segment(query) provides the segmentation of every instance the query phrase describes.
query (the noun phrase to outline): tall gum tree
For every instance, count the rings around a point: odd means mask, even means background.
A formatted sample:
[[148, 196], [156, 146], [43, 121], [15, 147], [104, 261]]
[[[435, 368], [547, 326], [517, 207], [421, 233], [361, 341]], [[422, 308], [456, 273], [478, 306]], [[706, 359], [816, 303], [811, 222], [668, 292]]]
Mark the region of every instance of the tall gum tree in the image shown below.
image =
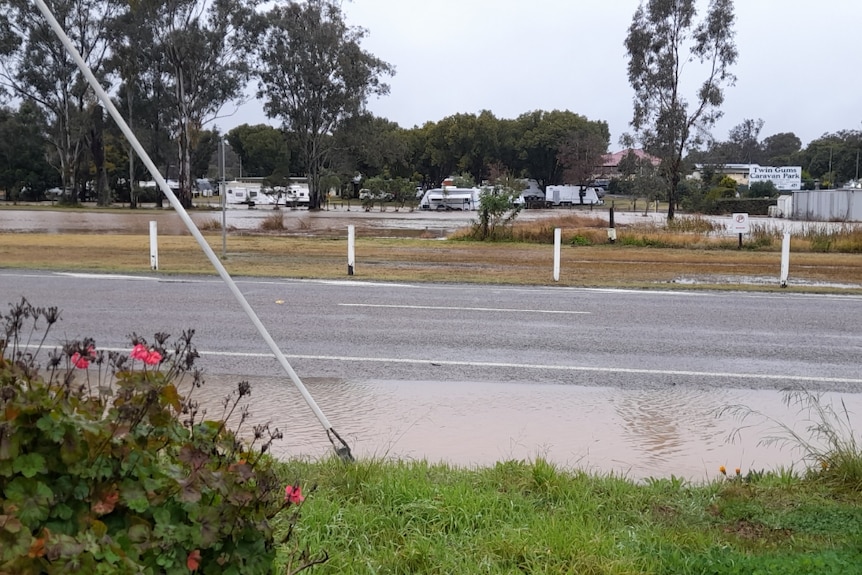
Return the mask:
[[[732, 0], [710, 0], [705, 17], [697, 24], [696, 0], [649, 0], [640, 4], [634, 15], [625, 43], [629, 59], [628, 78], [635, 93], [632, 125], [635, 134], [627, 139], [640, 141], [646, 151], [661, 159], [660, 174], [667, 188], [668, 218], [674, 218], [678, 186], [683, 174], [683, 158], [687, 151], [698, 146], [714, 124], [720, 118], [725, 88], [736, 83], [731, 68], [737, 59], [733, 25], [735, 18]], [[696, 86], [682, 75], [689, 72], [706, 75], [701, 84], [687, 98], [683, 92], [688, 86]]]
[[381, 81], [381, 76], [394, 74], [392, 66], [363, 50], [359, 44], [366, 34], [365, 29], [347, 26], [339, 2], [332, 0], [308, 0], [304, 2], [291, 1], [273, 8], [266, 16], [268, 26], [264, 39], [260, 42], [259, 97], [264, 98], [267, 117], [280, 119], [286, 131], [293, 132], [299, 140], [301, 154], [308, 171], [310, 194], [310, 209], [319, 209], [321, 202], [320, 178], [332, 148], [333, 135], [345, 121], [365, 111], [366, 102], [371, 95], [386, 95], [390, 88]]
[[[177, 146], [177, 179], [180, 186], [178, 198], [185, 207], [191, 207], [192, 178], [202, 174], [192, 174], [192, 157], [205, 126], [221, 117], [223, 109], [230, 103], [242, 103], [250, 71], [249, 59], [262, 21], [254, 11], [260, 0], [138, 0], [128, 3], [128, 13], [117, 23], [123, 26], [114, 34], [115, 50], [126, 59], [114, 67], [126, 87], [125, 94], [128, 99], [134, 92], [127, 87], [146, 79], [153, 92], [138, 97], [158, 97], [164, 101], [171, 127], [171, 135]], [[136, 50], [141, 41], [142, 31], [150, 43]]]
[[[88, 142], [96, 139], [91, 131], [96, 103], [95, 97], [76, 65], [32, 1], [26, 0], [0, 0], [0, 83], [12, 97], [35, 104], [44, 117], [48, 131], [45, 137], [52, 149], [49, 157], [61, 176], [64, 188], [80, 192], [82, 187], [81, 176], [88, 169], [83, 163], [88, 157]], [[81, 56], [98, 78], [104, 78], [103, 65], [108, 54], [107, 28], [119, 8], [115, 0], [56, 0], [47, 4]], [[72, 194], [66, 199], [75, 203], [76, 195]]]

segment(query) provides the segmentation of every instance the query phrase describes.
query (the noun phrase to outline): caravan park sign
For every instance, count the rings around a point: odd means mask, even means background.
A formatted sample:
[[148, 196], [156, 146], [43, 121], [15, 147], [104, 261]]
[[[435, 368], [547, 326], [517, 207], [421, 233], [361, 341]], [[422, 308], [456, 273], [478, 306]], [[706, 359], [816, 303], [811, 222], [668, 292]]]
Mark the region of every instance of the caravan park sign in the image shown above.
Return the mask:
[[759, 182], [768, 181], [772, 181], [776, 188], [781, 191], [801, 190], [801, 174], [802, 170], [800, 166], [780, 167], [770, 167], [751, 165], [749, 173], [749, 185]]

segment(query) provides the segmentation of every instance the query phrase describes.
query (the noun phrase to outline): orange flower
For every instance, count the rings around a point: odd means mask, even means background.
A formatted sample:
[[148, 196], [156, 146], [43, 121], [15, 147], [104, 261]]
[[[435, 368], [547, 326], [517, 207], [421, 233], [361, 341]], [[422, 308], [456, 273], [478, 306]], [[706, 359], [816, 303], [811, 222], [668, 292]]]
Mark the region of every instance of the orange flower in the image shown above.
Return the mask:
[[187, 568], [191, 571], [195, 571], [199, 568], [201, 557], [200, 551], [196, 549], [189, 554], [187, 560]]
[[737, 467], [736, 469], [735, 467], [735, 473], [738, 477], [741, 473], [741, 469]]
[[726, 475], [726, 469], [724, 465], [721, 465], [719, 468], [719, 470], [722, 475]]

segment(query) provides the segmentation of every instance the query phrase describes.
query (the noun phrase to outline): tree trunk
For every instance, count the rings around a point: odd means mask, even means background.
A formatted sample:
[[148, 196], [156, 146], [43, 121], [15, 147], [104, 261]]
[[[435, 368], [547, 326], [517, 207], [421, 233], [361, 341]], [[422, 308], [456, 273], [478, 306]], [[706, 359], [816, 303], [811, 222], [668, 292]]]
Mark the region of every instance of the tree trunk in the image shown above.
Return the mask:
[[105, 154], [103, 137], [104, 131], [104, 120], [101, 106], [96, 105], [92, 111], [92, 127], [90, 131], [90, 149], [95, 167], [95, 191], [98, 205], [103, 206], [108, 206], [111, 202], [110, 191], [107, 184], [107, 177], [105, 165]]

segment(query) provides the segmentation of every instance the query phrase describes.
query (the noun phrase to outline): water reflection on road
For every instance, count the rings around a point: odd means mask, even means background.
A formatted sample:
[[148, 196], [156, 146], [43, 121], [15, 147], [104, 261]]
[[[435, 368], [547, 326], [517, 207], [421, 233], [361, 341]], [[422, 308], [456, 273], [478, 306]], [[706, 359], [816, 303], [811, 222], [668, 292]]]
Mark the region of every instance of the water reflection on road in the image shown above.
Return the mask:
[[[789, 423], [800, 416], [783, 405], [781, 393], [769, 391], [669, 388], [644, 390], [517, 383], [370, 381], [363, 382], [311, 379], [305, 383], [333, 426], [345, 438], [357, 457], [382, 457], [442, 461], [461, 466], [491, 465], [499, 460], [544, 458], [566, 468], [621, 474], [634, 479], [675, 476], [698, 480], [717, 476], [719, 467], [761, 470], [798, 464], [799, 454], [757, 444], [775, 431], [775, 426], [763, 424], [743, 430], [739, 440], [732, 443], [727, 438], [743, 424], [729, 416], [716, 418], [715, 409], [739, 403]], [[251, 409], [255, 421], [270, 421], [285, 433], [285, 439], [276, 445], [276, 455], [321, 457], [332, 450], [320, 425], [288, 380], [253, 378]], [[205, 387], [214, 401], [223, 397], [239, 379], [209, 378]], [[855, 394], [843, 397], [853, 414], [862, 413], [862, 396]]]

